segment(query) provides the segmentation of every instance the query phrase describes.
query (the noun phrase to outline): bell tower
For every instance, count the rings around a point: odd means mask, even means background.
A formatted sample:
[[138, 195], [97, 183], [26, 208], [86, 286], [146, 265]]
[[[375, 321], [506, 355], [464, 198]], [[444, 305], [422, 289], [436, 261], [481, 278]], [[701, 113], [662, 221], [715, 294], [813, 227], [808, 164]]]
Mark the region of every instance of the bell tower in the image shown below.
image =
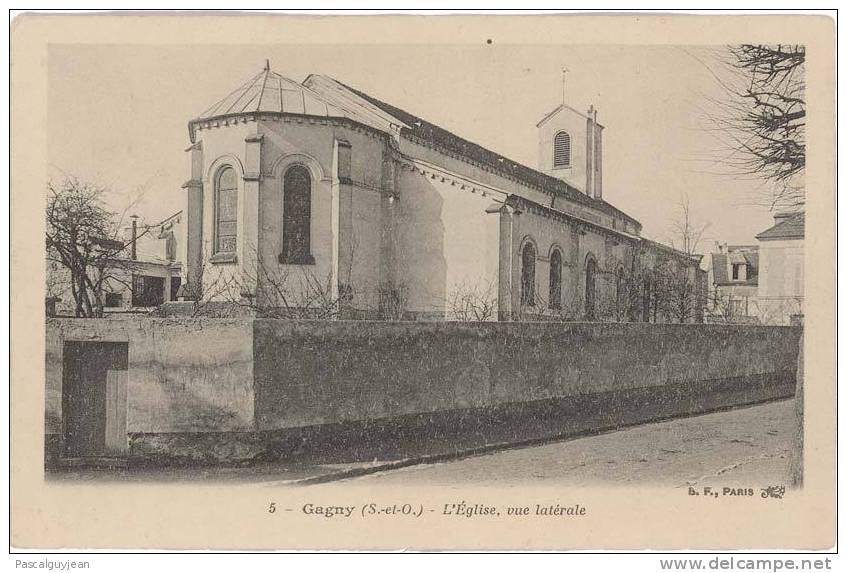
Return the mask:
[[538, 135], [538, 170], [562, 180], [590, 197], [602, 199], [602, 138], [603, 126], [597, 122], [597, 110], [592, 106], [583, 114], [565, 103], [564, 76], [567, 70], [563, 70], [562, 103], [545, 116], [537, 125]]

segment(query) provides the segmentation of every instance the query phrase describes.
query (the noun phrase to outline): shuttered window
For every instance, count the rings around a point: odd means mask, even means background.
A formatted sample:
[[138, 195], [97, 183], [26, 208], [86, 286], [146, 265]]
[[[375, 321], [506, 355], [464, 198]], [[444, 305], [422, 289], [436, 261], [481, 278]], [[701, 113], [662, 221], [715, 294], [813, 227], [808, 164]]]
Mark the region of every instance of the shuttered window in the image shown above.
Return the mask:
[[554, 139], [553, 162], [554, 167], [569, 167], [571, 162], [571, 139], [569, 134], [565, 131], [561, 131], [556, 134]]

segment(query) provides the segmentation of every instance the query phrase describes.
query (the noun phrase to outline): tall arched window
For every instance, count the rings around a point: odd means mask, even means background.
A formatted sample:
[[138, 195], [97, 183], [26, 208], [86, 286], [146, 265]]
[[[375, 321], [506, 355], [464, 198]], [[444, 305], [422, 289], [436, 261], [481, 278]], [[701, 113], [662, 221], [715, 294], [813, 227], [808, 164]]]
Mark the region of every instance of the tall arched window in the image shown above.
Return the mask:
[[644, 284], [642, 306], [642, 320], [645, 322], [651, 322], [651, 311], [653, 292], [652, 280], [649, 278], [645, 278]]
[[551, 255], [550, 260], [549, 293], [549, 305], [551, 309], [561, 309], [562, 284], [562, 258], [561, 253], [558, 249], [554, 249]]
[[535, 306], [535, 269], [536, 251], [535, 247], [531, 242], [527, 242], [522, 250], [521, 261], [521, 304], [525, 306]]
[[595, 319], [595, 290], [596, 268], [596, 263], [593, 258], [589, 258], [586, 264], [585, 275], [585, 311], [586, 319], [590, 321]]
[[571, 139], [569, 134], [565, 131], [560, 131], [554, 136], [553, 153], [553, 164], [554, 168], [559, 168], [570, 167], [571, 161]]
[[621, 266], [616, 273], [616, 303], [617, 317], [619, 321], [625, 320], [627, 318], [626, 314], [627, 314], [626, 288], [625, 271]]
[[284, 175], [283, 188], [283, 229], [281, 262], [293, 264], [310, 264], [314, 262], [310, 250], [311, 208], [311, 177], [308, 169], [302, 166], [297, 165], [288, 169]]
[[215, 253], [235, 253], [237, 244], [237, 216], [238, 190], [236, 172], [232, 167], [226, 166], [219, 171], [215, 182]]

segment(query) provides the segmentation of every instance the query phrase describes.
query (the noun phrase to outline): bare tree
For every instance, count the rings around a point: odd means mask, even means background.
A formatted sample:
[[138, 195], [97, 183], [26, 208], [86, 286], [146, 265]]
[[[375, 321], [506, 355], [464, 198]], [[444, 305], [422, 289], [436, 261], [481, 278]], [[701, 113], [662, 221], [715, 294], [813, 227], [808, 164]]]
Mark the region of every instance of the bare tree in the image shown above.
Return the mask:
[[639, 287], [636, 283], [636, 278], [632, 270], [625, 267], [622, 262], [615, 259], [605, 261], [598, 265], [596, 275], [594, 306], [594, 320], [602, 322], [626, 322], [632, 319], [630, 297], [635, 295]]
[[492, 320], [496, 315], [498, 305], [493, 283], [481, 288], [478, 284], [470, 285], [463, 283], [452, 290], [448, 298], [448, 310], [451, 317], [455, 320], [463, 322]]
[[696, 254], [707, 230], [710, 226], [708, 222], [702, 223], [696, 221], [692, 213], [690, 200], [687, 194], [682, 193], [677, 204], [677, 215], [671, 225], [672, 235], [669, 240], [671, 248], [677, 252], [660, 254], [654, 269], [650, 272], [654, 291], [656, 310], [660, 311], [667, 321], [684, 323], [692, 321], [698, 317], [706, 303], [707, 292], [701, 292], [703, 285], [699, 284], [697, 274], [699, 258]]
[[734, 323], [737, 314], [734, 302], [730, 293], [731, 292], [715, 286], [708, 295], [709, 322], [728, 323]]
[[402, 285], [386, 286], [373, 293], [378, 300], [370, 300], [365, 292], [358, 292], [349, 283], [350, 272], [345, 272], [348, 282], [335, 283], [332, 271], [322, 277], [317, 275], [308, 267], [270, 264], [253, 247], [253, 256], [249, 257], [250, 263], [240, 270], [232, 273], [222, 272], [208, 262], [196, 272], [190, 288], [183, 295], [192, 300], [191, 315], [223, 317], [247, 314], [265, 318], [327, 320], [343, 319], [362, 313], [374, 315], [385, 320], [400, 320], [404, 316], [408, 298]]
[[691, 322], [696, 318], [701, 299], [697, 282], [690, 264], [666, 259], [660, 262], [654, 270], [656, 294], [659, 308], [668, 321], [682, 323]]
[[75, 306], [74, 312], [76, 317], [103, 317], [103, 287], [111, 282], [126, 283], [126, 263], [122, 254], [131, 243], [119, 238], [122, 216], [108, 209], [102, 199], [104, 190], [69, 176], [60, 184], [48, 183], [48, 194], [46, 210], [46, 251], [48, 264], [54, 263], [67, 271], [69, 285]]
[[345, 293], [334, 293], [331, 273], [321, 281], [310, 269], [265, 264], [262, 258], [257, 256], [251, 266], [233, 274], [203, 272], [204, 281], [200, 295], [195, 301], [195, 315], [225, 316], [235, 314], [250, 314], [264, 318], [309, 319], [323, 320], [339, 318], [346, 298]]
[[728, 47], [721, 58], [722, 68], [714, 74], [725, 91], [725, 98], [715, 102], [715, 111], [707, 115], [727, 152], [721, 162], [735, 174], [751, 175], [774, 184], [772, 195], [767, 198], [771, 208], [795, 208], [804, 204], [805, 140], [806, 107], [805, 100], [805, 45], [763, 45], [743, 44]]
[[676, 220], [673, 221], [671, 227], [673, 235], [670, 241], [672, 247], [690, 256], [694, 255], [697, 251], [706, 231], [709, 227], [709, 223], [697, 223], [692, 216], [690, 201], [688, 195], [683, 193], [680, 197], [679, 201], [677, 205], [678, 213]]

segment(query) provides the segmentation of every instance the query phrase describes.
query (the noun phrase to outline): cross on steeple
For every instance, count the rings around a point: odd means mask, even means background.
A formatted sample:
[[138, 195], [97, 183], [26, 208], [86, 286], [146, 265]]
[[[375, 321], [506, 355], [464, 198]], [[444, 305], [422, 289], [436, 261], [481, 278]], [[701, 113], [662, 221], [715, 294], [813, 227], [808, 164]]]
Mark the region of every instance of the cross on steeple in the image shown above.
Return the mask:
[[266, 59], [266, 63], [264, 67], [265, 72], [270, 70], [269, 62], [269, 59]]
[[565, 67], [563, 67], [561, 71], [562, 71], [562, 104], [565, 104], [565, 93], [566, 75], [569, 71], [569, 69]]

